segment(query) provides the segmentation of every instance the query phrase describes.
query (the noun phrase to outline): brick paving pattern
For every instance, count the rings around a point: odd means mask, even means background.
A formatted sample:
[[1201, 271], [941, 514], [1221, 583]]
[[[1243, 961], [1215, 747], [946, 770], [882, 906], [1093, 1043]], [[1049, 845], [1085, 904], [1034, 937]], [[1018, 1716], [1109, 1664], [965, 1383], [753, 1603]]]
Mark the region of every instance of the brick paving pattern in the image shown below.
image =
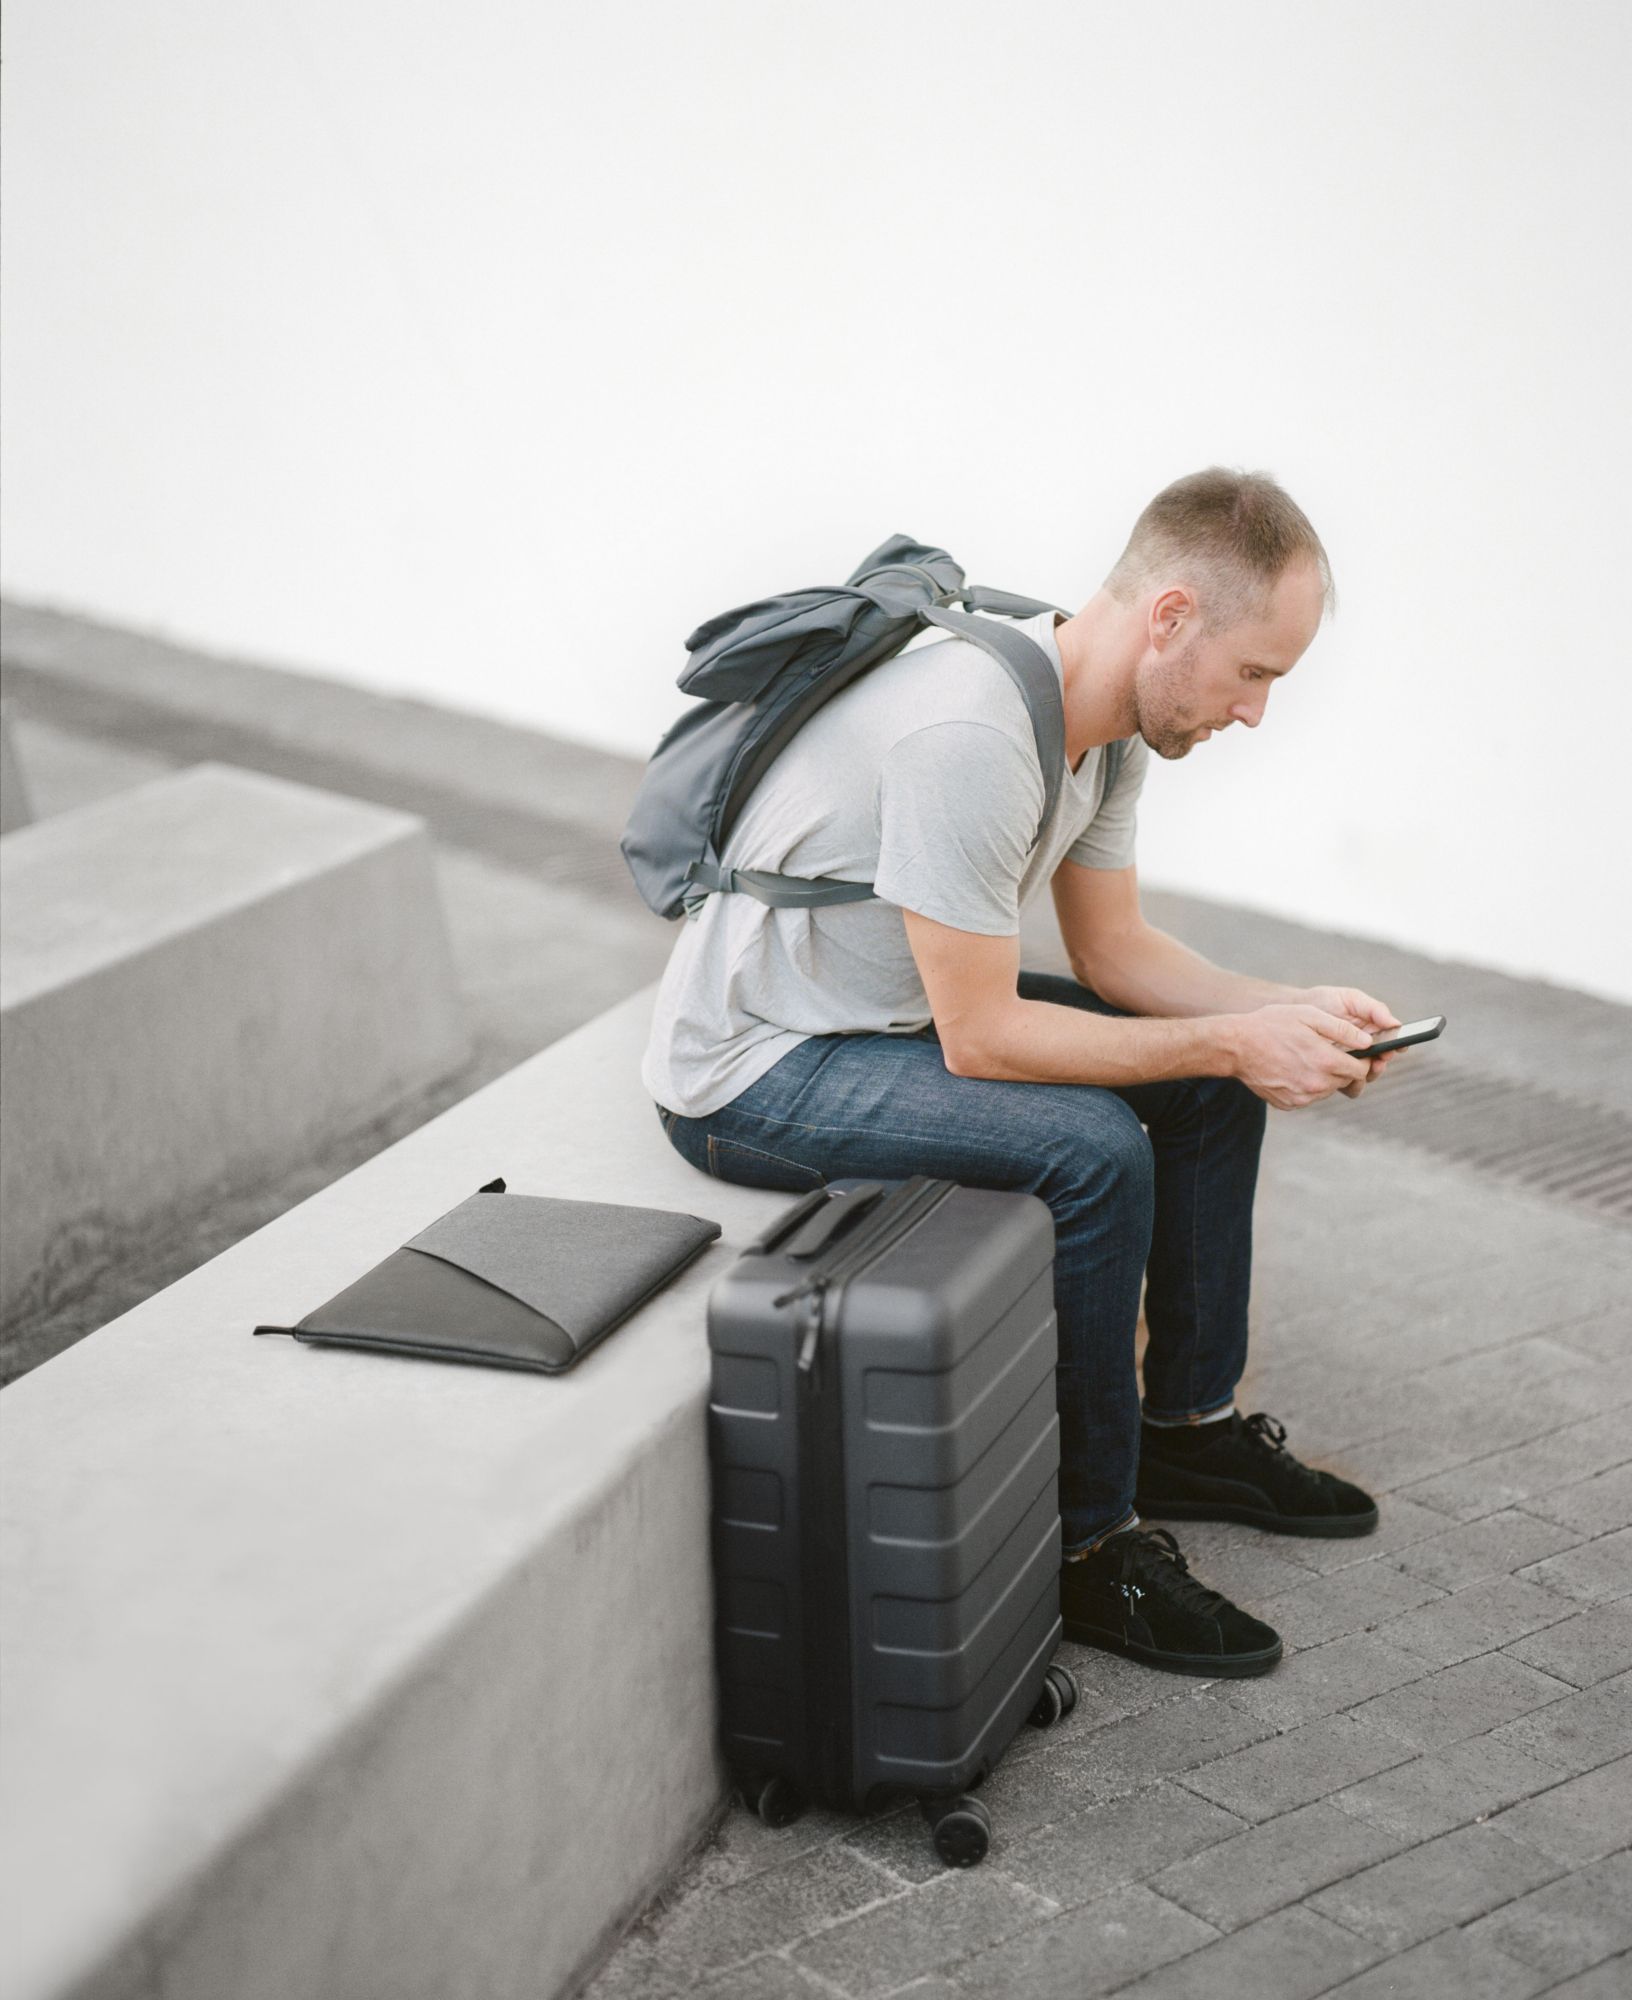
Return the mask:
[[[1177, 1528], [1202, 1577], [1228, 1587], [1287, 1636], [1288, 1657], [1264, 1679], [1200, 1685], [1067, 1645], [1084, 1696], [1065, 1725], [1021, 1736], [987, 1786], [994, 1845], [979, 1869], [947, 1875], [913, 1807], [858, 1825], [819, 1818], [816, 1838], [786, 1850], [739, 1805], [587, 1990], [587, 2000], [704, 1995], [1037, 2000], [1080, 1995], [1475, 1996], [1632, 1993], [1632, 1482], [1632, 1233], [1380, 1141], [1323, 1114], [1273, 1121], [1260, 1203], [1255, 1351], [1244, 1406], [1295, 1415], [1299, 1450], [1380, 1489], [1380, 1531], [1360, 1542], [1312, 1543], [1221, 1524]], [[840, 1853], [863, 1860], [868, 1876], [819, 1874]], [[1343, 1233], [1330, 1261], [1321, 1244], [1336, 1217]], [[1491, 1301], [1526, 1301], [1492, 1325]]]
[[[1051, 1733], [1025, 1733], [988, 1783], [994, 1845], [979, 1869], [947, 1875], [913, 1807], [858, 1825], [829, 1814], [793, 1849], [734, 1804], [706, 1848], [628, 1935], [584, 2000], [725, 1996], [843, 2000], [1040, 2000], [1112, 1993], [1160, 2000], [1240, 1994], [1499, 2000], [1548, 1992], [1597, 2000], [1632, 1992], [1632, 1231], [1478, 1172], [1372, 1136], [1339, 1104], [1272, 1121], [1259, 1206], [1254, 1357], [1242, 1404], [1287, 1418], [1301, 1454], [1374, 1485], [1383, 1506], [1379, 1532], [1358, 1542], [1308, 1542], [1219, 1523], [1176, 1527], [1198, 1571], [1280, 1628], [1288, 1657], [1264, 1679], [1199, 1685], [1069, 1645], [1062, 1654], [1084, 1685], [1078, 1711]], [[794, 1909], [787, 1890], [840, 1850], [866, 1863]], [[749, 1896], [771, 1908], [779, 1923], [741, 1924]]]
[[[630, 1928], [583, 2000], [1075, 2000], [1088, 1995], [1217, 1996], [1624, 2000], [1632, 1979], [1632, 1232], [1611, 1217], [1412, 1142], [1410, 1120], [1339, 1101], [1272, 1119], [1257, 1213], [1254, 1358], [1241, 1403], [1280, 1415], [1299, 1454], [1370, 1484], [1382, 1499], [1379, 1531], [1362, 1541], [1312, 1542], [1208, 1523], [1177, 1530], [1198, 1573], [1280, 1627], [1288, 1656], [1263, 1680], [1201, 1684], [1067, 1645], [1083, 1699], [1055, 1731], [1023, 1733], [987, 1785], [994, 1845], [980, 1868], [943, 1871], [914, 1807], [860, 1821], [821, 1811], [774, 1832], [734, 1804], [680, 1876]], [[200, 709], [181, 725], [163, 703], [171, 667], [149, 647], [119, 704], [13, 660], [13, 691], [50, 808], [207, 754], [422, 810], [430, 821], [482, 1056], [467, 1088], [657, 975], [671, 934], [574, 848], [563, 799], [587, 790], [558, 745], [466, 718], [428, 730], [419, 708], [321, 687], [323, 755], [299, 753], [275, 685], [182, 659], [174, 670]], [[1356, 979], [1410, 1017], [1443, 1010], [1452, 1022], [1443, 1046], [1418, 1057], [1632, 1111], [1632, 1015], [1589, 998], [1181, 898], [1150, 896], [1156, 918], [1216, 958], [1284, 979]], [[1063, 971], [1046, 913], [1027, 913], [1025, 963]], [[529, 847], [524, 797], [536, 775], [550, 798], [549, 840]], [[35, 649], [74, 638], [61, 620], [12, 624]], [[496, 771], [512, 791], [501, 811], [490, 797]], [[267, 1191], [265, 1213], [308, 1190]]]

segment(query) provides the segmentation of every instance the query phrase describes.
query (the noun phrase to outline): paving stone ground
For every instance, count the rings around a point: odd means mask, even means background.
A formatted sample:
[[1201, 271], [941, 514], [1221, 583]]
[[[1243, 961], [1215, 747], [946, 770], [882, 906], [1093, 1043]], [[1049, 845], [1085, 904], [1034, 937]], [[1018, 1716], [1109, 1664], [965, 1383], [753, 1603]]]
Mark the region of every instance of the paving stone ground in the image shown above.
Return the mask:
[[[586, 2000], [935, 2000], [1341, 1994], [1350, 2000], [1632, 1994], [1632, 1229], [1571, 1202], [1447, 1159], [1342, 1100], [1271, 1120], [1258, 1209], [1253, 1356], [1242, 1404], [1281, 1416], [1299, 1453], [1370, 1484], [1382, 1500], [1379, 1531], [1360, 1542], [1305, 1542], [1227, 1525], [1187, 1525], [1179, 1536], [1197, 1571], [1276, 1624], [1288, 1641], [1281, 1667], [1260, 1681], [1195, 1683], [1068, 1645], [1083, 1699], [1064, 1725], [1019, 1739], [987, 1786], [995, 1842], [979, 1869], [945, 1873], [913, 1808], [860, 1821], [824, 1811], [772, 1832], [736, 1804], [587, 1987]], [[27, 644], [11, 689], [35, 798], [58, 807], [203, 754], [274, 768], [398, 803], [410, 763], [437, 840], [444, 892], [486, 1066], [504, 1067], [657, 975], [671, 934], [615, 884], [562, 886], [558, 846], [530, 864], [515, 821], [483, 817], [479, 794], [502, 749], [514, 789], [532, 752], [553, 779], [544, 832], [559, 834], [564, 794], [587, 821], [568, 751], [462, 718], [431, 776], [415, 717], [386, 706], [398, 760], [371, 763], [358, 746], [381, 739], [379, 699], [322, 691], [323, 748], [306, 747], [269, 682], [182, 663], [172, 677], [193, 707], [184, 730], [164, 707], [165, 665], [143, 654], [145, 700], [107, 706], [39, 670]], [[1177, 896], [1151, 897], [1162, 922], [1215, 956], [1291, 979], [1354, 977], [1403, 1009], [1452, 1015], [1444, 1049], [1417, 1057], [1521, 1079], [1625, 1104], [1632, 1089], [1632, 1011]], [[1029, 914], [1025, 962], [1062, 970], [1057, 942]], [[262, 1190], [248, 1228], [305, 1189]], [[75, 634], [55, 624], [55, 673]]]

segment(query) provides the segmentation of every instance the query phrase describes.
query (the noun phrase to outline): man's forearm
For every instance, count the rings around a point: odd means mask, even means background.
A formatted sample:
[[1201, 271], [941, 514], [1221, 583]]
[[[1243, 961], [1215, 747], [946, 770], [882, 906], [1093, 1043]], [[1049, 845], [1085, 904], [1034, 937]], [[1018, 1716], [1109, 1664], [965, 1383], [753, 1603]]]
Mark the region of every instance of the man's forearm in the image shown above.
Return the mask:
[[1235, 1023], [1227, 1018], [1121, 1019], [1049, 1002], [1016, 999], [984, 1025], [980, 1040], [964, 1049], [943, 1048], [948, 1068], [958, 1075], [998, 1080], [1086, 1083], [1113, 1086], [1204, 1076], [1227, 1076], [1236, 1074]]
[[1145, 924], [1108, 945], [1078, 969], [1077, 977], [1104, 1000], [1137, 1015], [1178, 1018], [1247, 1013], [1267, 1004], [1302, 1000], [1304, 990], [1232, 972], [1217, 966], [1167, 934]]

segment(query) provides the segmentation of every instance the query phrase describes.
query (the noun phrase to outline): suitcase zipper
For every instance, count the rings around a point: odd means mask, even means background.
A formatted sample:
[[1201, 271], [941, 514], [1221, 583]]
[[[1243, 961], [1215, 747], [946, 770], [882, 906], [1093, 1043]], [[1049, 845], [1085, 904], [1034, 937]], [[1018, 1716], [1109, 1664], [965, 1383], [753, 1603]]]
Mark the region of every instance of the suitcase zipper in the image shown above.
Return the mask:
[[807, 1377], [816, 1366], [824, 1295], [831, 1286], [845, 1284], [951, 1194], [955, 1182], [914, 1177], [825, 1261], [804, 1275], [799, 1284], [772, 1300], [776, 1308], [795, 1303], [801, 1307], [796, 1323], [801, 1329], [796, 1366]]
[[802, 1333], [796, 1382], [802, 1439], [801, 1460], [808, 1473], [801, 1508], [802, 1597], [804, 1601], [807, 1746], [817, 1796], [836, 1807], [850, 1804], [853, 1727], [843, 1463], [843, 1418], [837, 1369], [814, 1366], [822, 1335], [827, 1288], [824, 1282], [812, 1285], [798, 1306]]

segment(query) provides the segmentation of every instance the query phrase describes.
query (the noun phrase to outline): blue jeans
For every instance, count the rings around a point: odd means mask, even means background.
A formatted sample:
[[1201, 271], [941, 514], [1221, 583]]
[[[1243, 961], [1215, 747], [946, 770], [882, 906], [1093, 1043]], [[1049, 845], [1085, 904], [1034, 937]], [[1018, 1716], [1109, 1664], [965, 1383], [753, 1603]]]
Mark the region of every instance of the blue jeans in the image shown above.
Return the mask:
[[[1055, 1293], [1060, 1345], [1057, 1386], [1061, 1431], [1061, 1509], [1066, 1550], [1081, 1549], [1132, 1517], [1141, 1418], [1134, 1349], [1142, 1274], [1146, 1280], [1145, 1411], [1178, 1422], [1229, 1406], [1247, 1356], [1252, 1208], [1267, 1108], [1234, 1080], [1206, 1078], [1124, 1087], [961, 1078], [947, 1071], [933, 1025], [915, 1034], [849, 1033], [808, 1037], [731, 1103], [696, 1120], [658, 1109], [665, 1131], [681, 1156], [718, 1179], [795, 1193], [843, 1176], [900, 1179], [918, 1173], [967, 1185], [1032, 1192], [1048, 1204], [1056, 1227]], [[1022, 971], [1019, 995], [1105, 1014], [1119, 1013], [1071, 978]]]

